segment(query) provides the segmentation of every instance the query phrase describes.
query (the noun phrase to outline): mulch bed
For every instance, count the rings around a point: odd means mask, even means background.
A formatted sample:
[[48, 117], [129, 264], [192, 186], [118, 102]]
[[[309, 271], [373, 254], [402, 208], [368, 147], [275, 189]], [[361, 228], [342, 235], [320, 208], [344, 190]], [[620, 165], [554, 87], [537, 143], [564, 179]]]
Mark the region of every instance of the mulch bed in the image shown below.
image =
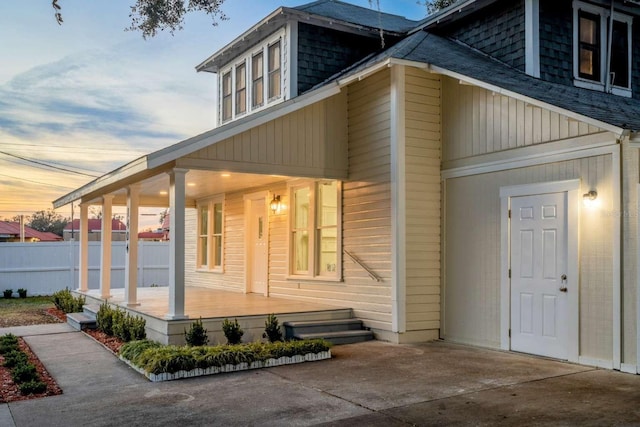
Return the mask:
[[56, 382], [30, 348], [22, 338], [18, 338], [20, 349], [27, 354], [30, 363], [34, 365], [40, 377], [41, 381], [47, 385], [47, 390], [43, 393], [37, 394], [23, 395], [20, 393], [18, 385], [15, 384], [11, 378], [11, 373], [9, 368], [4, 367], [4, 357], [0, 355], [0, 403], [5, 403], [22, 400], [37, 398], [62, 394], [62, 389], [58, 386]]
[[102, 344], [110, 350], [116, 355], [118, 355], [120, 349], [124, 343], [124, 342], [117, 338], [106, 334], [98, 330], [87, 329], [83, 331], [97, 341]]
[[67, 319], [66, 315], [63, 311], [53, 307], [54, 308], [49, 308], [45, 311], [49, 314], [59, 319], [61, 322], [66, 323]]

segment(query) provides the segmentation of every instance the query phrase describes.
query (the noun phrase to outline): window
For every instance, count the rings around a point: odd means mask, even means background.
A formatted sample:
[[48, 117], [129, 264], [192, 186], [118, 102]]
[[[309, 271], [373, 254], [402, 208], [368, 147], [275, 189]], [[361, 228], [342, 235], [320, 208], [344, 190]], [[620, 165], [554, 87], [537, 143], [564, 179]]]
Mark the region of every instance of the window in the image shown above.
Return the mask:
[[291, 187], [291, 256], [291, 274], [311, 278], [321, 278], [338, 279], [340, 274], [339, 227], [339, 205], [340, 183], [336, 181], [302, 182]]
[[236, 76], [235, 80], [236, 92], [236, 106], [235, 110], [237, 116], [238, 115], [246, 112], [246, 63], [242, 63], [236, 67]]
[[[574, 5], [574, 82], [576, 86], [600, 91], [609, 90], [616, 95], [631, 96], [630, 76], [631, 72], [631, 33], [632, 17], [616, 12], [611, 16], [611, 10], [575, 0]], [[607, 53], [610, 45], [610, 54]]]
[[213, 200], [198, 205], [198, 224], [197, 269], [222, 270], [223, 230], [223, 206], [221, 200]]
[[232, 89], [231, 72], [226, 72], [228, 73], [223, 74], [222, 81], [222, 120], [224, 121], [228, 120], [232, 118]]
[[279, 41], [269, 46], [268, 51], [268, 63], [269, 95], [269, 99], [280, 97], [281, 93], [281, 62], [280, 43]]
[[283, 61], [282, 42], [286, 34], [284, 28], [264, 42], [230, 61], [228, 67], [220, 70], [219, 85], [219, 124], [236, 119], [246, 114], [265, 108], [270, 105], [284, 100], [286, 89], [283, 84], [286, 70], [282, 65]]
[[601, 55], [600, 50], [600, 18], [599, 16], [580, 11], [579, 20], [579, 76], [591, 80], [600, 81], [600, 59]]
[[264, 82], [263, 76], [264, 74], [263, 53], [261, 52], [252, 57], [252, 109], [263, 105], [264, 101]]

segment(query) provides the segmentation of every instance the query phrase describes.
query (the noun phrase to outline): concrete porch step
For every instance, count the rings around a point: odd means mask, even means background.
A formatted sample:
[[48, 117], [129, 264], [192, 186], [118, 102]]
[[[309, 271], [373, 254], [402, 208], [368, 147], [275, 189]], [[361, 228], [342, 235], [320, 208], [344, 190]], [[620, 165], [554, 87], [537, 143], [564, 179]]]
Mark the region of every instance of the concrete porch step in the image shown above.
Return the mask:
[[83, 307], [83, 313], [95, 319], [100, 307], [99, 305], [93, 304], [84, 304]]
[[309, 333], [304, 333], [296, 334], [293, 338], [300, 339], [323, 339], [330, 342], [335, 345], [357, 343], [375, 339], [372, 331], [366, 330], [348, 330], [346, 331], [325, 332]]
[[67, 323], [75, 329], [78, 330], [92, 329], [96, 329], [97, 326], [95, 317], [82, 312], [83, 313], [67, 313]]

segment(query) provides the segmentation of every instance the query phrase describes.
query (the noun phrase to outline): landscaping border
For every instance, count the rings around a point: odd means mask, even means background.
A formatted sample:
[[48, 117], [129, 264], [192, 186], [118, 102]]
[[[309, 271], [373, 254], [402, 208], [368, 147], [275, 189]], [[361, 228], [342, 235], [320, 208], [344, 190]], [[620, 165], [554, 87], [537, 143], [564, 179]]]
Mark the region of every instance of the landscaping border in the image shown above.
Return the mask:
[[313, 361], [317, 361], [331, 359], [331, 349], [317, 353], [308, 353], [304, 355], [284, 356], [277, 359], [270, 358], [265, 361], [255, 361], [250, 364], [245, 362], [235, 365], [230, 364], [220, 367], [198, 368], [188, 371], [181, 370], [174, 373], [162, 373], [158, 374], [148, 373], [143, 369], [135, 365], [121, 356], [117, 356], [133, 369], [146, 377], [153, 382], [158, 382], [212, 375], [233, 372], [279, 366]]

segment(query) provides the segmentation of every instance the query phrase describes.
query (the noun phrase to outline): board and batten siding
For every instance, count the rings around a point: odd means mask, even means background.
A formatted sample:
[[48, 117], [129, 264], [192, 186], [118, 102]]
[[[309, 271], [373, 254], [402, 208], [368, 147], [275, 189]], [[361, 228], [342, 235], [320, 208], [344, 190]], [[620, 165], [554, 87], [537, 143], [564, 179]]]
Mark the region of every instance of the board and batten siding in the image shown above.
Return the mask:
[[185, 168], [222, 170], [233, 172], [257, 173], [324, 178], [346, 178], [348, 166], [347, 160], [346, 107], [345, 94], [341, 93], [253, 128], [194, 152], [178, 160], [177, 165]]
[[412, 67], [405, 67], [405, 186], [406, 262], [405, 266], [406, 316], [406, 332], [432, 330], [431, 338], [437, 338], [440, 325], [440, 296], [441, 280], [440, 275], [441, 227], [441, 177], [440, 173], [441, 153], [441, 77]]
[[475, 86], [464, 84], [448, 77], [443, 77], [443, 130], [443, 154], [444, 169], [447, 169], [446, 162], [501, 151], [601, 132], [600, 128], [571, 119], [566, 116]]
[[443, 335], [447, 340], [496, 348], [500, 348], [500, 231], [501, 223], [499, 191], [501, 186], [580, 179], [584, 190], [597, 188], [600, 207], [594, 210], [582, 209], [580, 219], [580, 308], [580, 356], [601, 360], [612, 360], [613, 326], [612, 303], [613, 250], [611, 236], [615, 231], [613, 217], [617, 213], [612, 200], [613, 192], [612, 161], [611, 155], [598, 156], [464, 177], [448, 179], [445, 184], [445, 283], [443, 291], [444, 310]]

